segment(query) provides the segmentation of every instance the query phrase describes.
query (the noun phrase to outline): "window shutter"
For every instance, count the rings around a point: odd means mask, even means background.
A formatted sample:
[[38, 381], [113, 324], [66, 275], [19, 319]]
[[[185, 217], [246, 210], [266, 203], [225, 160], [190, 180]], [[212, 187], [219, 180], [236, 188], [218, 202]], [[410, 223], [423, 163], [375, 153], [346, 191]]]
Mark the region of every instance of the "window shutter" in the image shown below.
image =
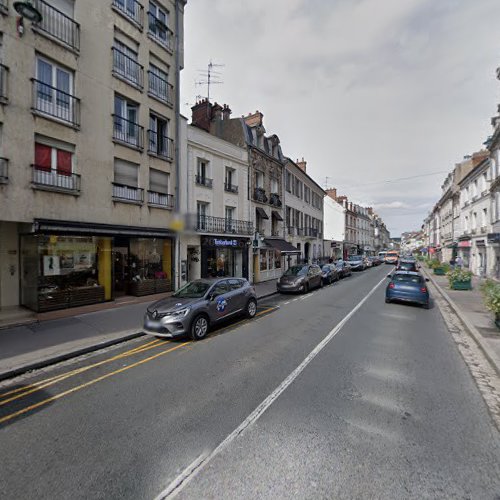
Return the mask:
[[123, 160], [115, 159], [114, 168], [114, 183], [120, 184], [132, 187], [138, 187], [138, 165], [128, 162]]
[[168, 194], [169, 174], [155, 169], [150, 169], [150, 190], [157, 193]]
[[35, 165], [37, 169], [42, 170], [51, 171], [51, 158], [52, 148], [43, 144], [35, 143]]
[[57, 170], [58, 174], [70, 176], [72, 173], [72, 154], [67, 151], [57, 150]]

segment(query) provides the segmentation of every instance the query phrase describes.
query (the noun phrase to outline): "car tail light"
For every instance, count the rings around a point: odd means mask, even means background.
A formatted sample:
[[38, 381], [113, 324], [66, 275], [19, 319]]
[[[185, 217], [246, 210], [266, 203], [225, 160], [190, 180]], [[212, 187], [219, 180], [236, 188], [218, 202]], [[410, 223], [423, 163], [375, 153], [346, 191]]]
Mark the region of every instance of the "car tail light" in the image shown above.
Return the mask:
[[420, 290], [422, 293], [427, 293], [428, 291], [426, 287], [421, 287]]
[[389, 283], [389, 288], [393, 289], [395, 287], [394, 283], [390, 282], [392, 283]]

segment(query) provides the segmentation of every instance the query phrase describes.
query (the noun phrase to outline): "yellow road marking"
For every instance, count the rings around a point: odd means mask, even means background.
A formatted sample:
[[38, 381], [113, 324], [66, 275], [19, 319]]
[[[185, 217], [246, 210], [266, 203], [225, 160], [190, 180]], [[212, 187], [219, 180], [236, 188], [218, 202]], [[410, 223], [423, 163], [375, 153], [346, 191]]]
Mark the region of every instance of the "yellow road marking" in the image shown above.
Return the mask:
[[110, 377], [118, 374], [145, 363], [171, 352], [191, 343], [192, 342], [185, 342], [165, 351], [159, 353], [129, 365], [108, 373], [102, 376], [75, 387], [34, 404], [1, 418], [0, 419], [0, 424], [1, 424], [16, 417], [54, 401], [78, 391]]

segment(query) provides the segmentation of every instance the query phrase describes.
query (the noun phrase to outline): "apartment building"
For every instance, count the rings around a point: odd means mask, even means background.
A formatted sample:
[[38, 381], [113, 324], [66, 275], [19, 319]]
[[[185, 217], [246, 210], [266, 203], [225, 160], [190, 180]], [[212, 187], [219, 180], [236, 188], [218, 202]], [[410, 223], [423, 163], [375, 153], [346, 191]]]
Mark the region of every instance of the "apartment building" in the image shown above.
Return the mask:
[[307, 162], [303, 160], [294, 162], [290, 158], [286, 158], [285, 165], [285, 214], [287, 241], [301, 252], [296, 254], [297, 261], [310, 262], [315, 262], [323, 259], [323, 200], [326, 193], [306, 172]]
[[182, 166], [178, 182], [184, 187], [184, 195], [181, 200], [181, 211], [187, 215], [186, 227], [180, 242], [181, 280], [188, 281], [193, 279], [226, 276], [250, 278], [250, 260], [254, 232], [248, 196], [248, 153], [246, 149], [219, 138], [200, 128], [192, 125], [185, 125], [187, 138], [187, 161]]
[[32, 5], [40, 14], [35, 23], [19, 17], [10, 0], [0, 12], [0, 132], [1, 136], [0, 167], [0, 307], [23, 305], [38, 312], [111, 300], [125, 294], [142, 295], [171, 290], [174, 280], [174, 233], [168, 229], [175, 204], [176, 170], [176, 117], [179, 104], [176, 97], [183, 60], [183, 14], [186, 0], [33, 0]]
[[345, 214], [346, 210], [341, 204], [336, 201], [330, 196], [325, 196], [323, 200], [323, 218], [324, 234], [323, 238], [324, 252], [324, 256], [335, 260], [343, 258], [343, 250], [346, 230], [345, 226], [346, 220]]

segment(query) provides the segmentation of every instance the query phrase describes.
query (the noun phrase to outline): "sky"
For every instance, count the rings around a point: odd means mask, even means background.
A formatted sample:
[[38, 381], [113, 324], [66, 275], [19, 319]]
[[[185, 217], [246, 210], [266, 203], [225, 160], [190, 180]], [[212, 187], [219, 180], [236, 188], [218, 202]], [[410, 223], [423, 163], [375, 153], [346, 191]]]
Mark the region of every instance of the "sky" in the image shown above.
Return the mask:
[[500, 102], [500, 82], [496, 78], [496, 69], [500, 64], [498, 27], [500, 0], [188, 0], [185, 10], [185, 65], [181, 75], [181, 111], [188, 119], [197, 97], [207, 96], [207, 87], [198, 82], [206, 80], [207, 65], [211, 61], [221, 83], [212, 85], [210, 91], [211, 101], [229, 105], [235, 118], [258, 110], [263, 113], [266, 133], [278, 135], [284, 155], [294, 159], [306, 159], [308, 174], [323, 187], [333, 187], [356, 203], [374, 207], [395, 237], [404, 231], [419, 229], [424, 218], [440, 196], [446, 173], [466, 155], [481, 149], [492, 130], [490, 122]]

